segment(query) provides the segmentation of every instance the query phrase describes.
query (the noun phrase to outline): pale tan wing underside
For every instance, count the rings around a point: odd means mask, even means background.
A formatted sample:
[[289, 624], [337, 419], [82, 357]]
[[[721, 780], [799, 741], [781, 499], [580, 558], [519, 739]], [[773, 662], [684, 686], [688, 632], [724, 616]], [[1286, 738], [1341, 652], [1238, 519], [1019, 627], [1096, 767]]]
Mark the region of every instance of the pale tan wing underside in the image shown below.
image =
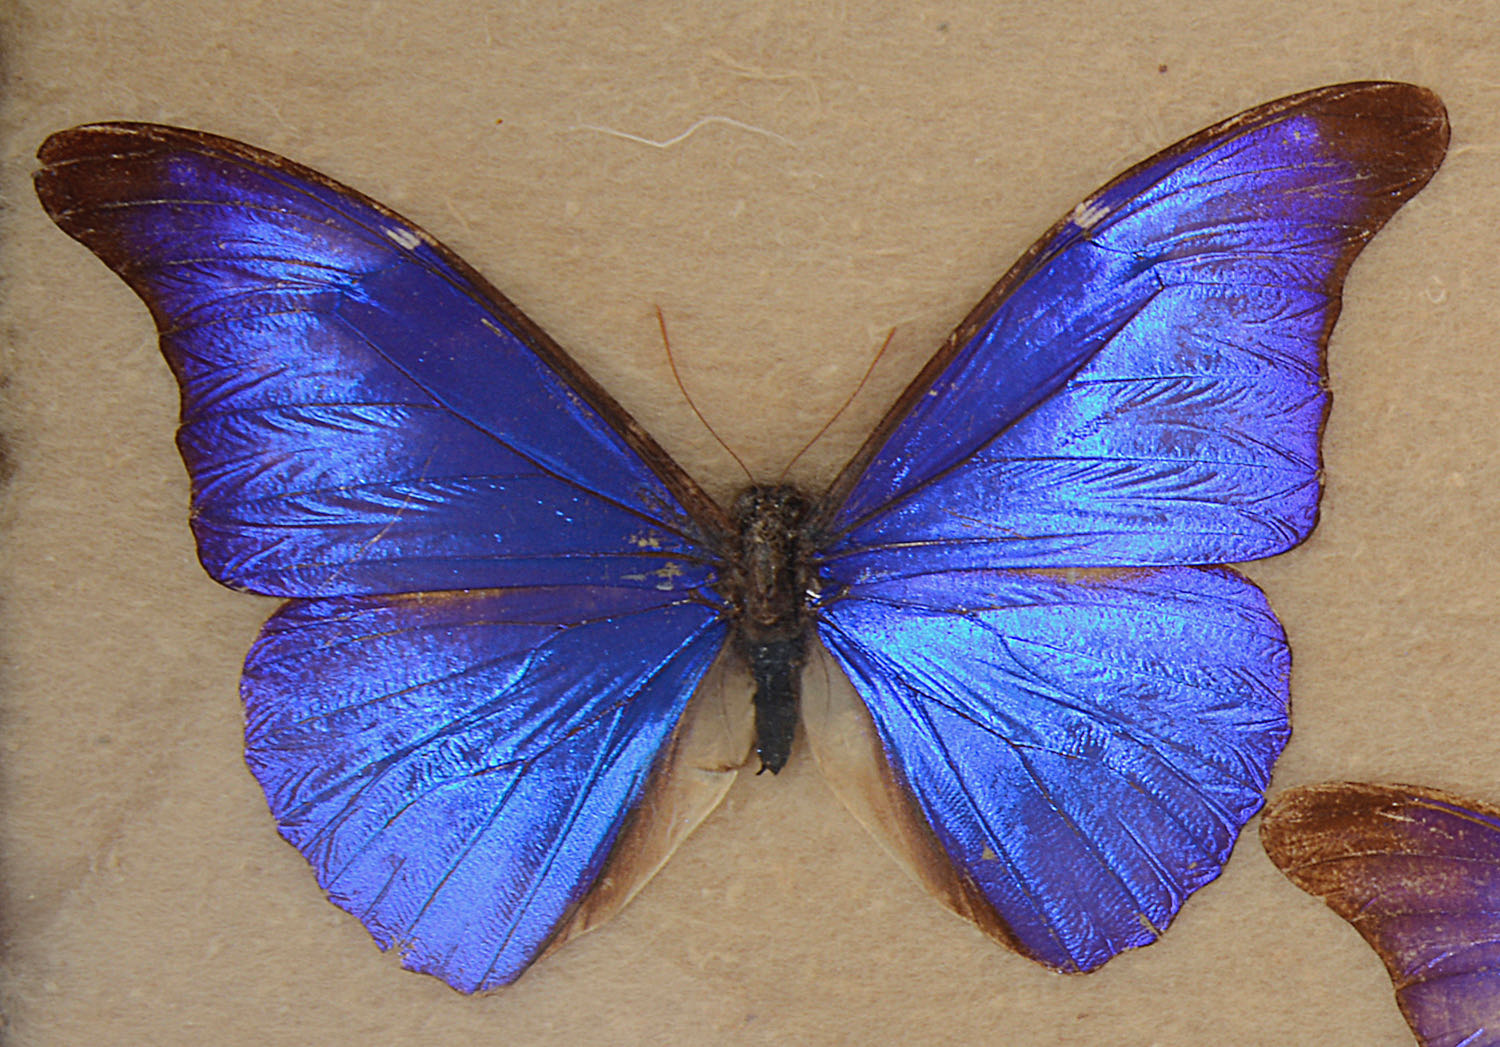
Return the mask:
[[639, 805], [631, 812], [610, 856], [589, 895], [560, 926], [543, 955], [615, 916], [660, 869], [683, 841], [717, 807], [748, 760], [754, 741], [753, 713], [742, 661], [727, 646], [700, 684], [653, 774]]
[[844, 805], [908, 874], [925, 887], [944, 906], [1004, 945], [1020, 950], [1013, 936], [977, 885], [959, 873], [910, 795], [892, 771], [868, 711], [851, 684], [819, 642], [805, 674], [801, 717], [808, 743], [823, 776]]

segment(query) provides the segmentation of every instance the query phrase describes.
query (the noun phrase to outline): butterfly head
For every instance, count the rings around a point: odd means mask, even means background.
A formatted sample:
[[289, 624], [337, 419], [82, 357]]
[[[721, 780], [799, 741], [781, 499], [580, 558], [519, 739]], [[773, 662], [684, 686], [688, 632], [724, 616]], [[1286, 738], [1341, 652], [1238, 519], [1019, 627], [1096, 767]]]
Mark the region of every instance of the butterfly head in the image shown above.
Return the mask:
[[801, 632], [801, 602], [807, 563], [803, 526], [810, 504], [794, 487], [782, 485], [749, 487], [735, 499], [732, 516], [737, 539], [728, 557], [724, 590], [746, 639], [752, 642]]

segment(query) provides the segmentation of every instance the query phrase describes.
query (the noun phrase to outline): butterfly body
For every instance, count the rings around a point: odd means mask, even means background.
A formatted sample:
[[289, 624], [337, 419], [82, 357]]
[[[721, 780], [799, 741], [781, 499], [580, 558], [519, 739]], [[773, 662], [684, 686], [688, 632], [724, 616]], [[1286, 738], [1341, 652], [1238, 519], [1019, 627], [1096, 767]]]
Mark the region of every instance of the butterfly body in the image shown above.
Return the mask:
[[[1447, 118], [1435, 95], [1407, 84], [1369, 83], [1326, 87], [1261, 106], [1193, 135], [1113, 179], [1046, 232], [947, 339], [824, 493], [752, 486], [727, 513], [544, 331], [437, 239], [362, 194], [271, 153], [201, 132], [146, 124], [100, 124], [57, 133], [42, 145], [35, 187], [49, 215], [124, 278], [149, 305], [182, 392], [181, 452], [192, 482], [192, 523], [203, 565], [222, 584], [286, 599], [250, 650], [242, 679], [247, 759], [283, 836], [309, 860], [326, 892], [407, 963], [467, 992], [510, 983], [541, 955], [622, 906], [726, 792], [732, 759], [699, 757], [688, 709], [695, 690], [726, 643], [749, 665], [762, 766], [784, 765], [799, 723], [840, 797], [943, 903], [1001, 942], [1058, 971], [1087, 971], [1158, 937], [1191, 893], [1218, 876], [1240, 829], [1257, 809], [1289, 731], [1287, 638], [1260, 590], [1225, 564], [1283, 553], [1311, 532], [1320, 490], [1319, 434], [1328, 406], [1323, 357], [1349, 266], [1367, 241], [1435, 172], [1447, 144]], [[816, 641], [858, 694], [860, 745], [798, 713], [799, 675]]]
[[806, 660], [810, 625], [806, 599], [817, 588], [807, 553], [817, 545], [806, 529], [809, 499], [790, 486], [753, 486], [736, 498], [732, 515], [736, 528], [735, 557], [719, 586], [732, 608], [733, 640], [753, 676], [756, 746], [764, 770], [780, 772], [789, 756], [797, 722], [801, 672]]

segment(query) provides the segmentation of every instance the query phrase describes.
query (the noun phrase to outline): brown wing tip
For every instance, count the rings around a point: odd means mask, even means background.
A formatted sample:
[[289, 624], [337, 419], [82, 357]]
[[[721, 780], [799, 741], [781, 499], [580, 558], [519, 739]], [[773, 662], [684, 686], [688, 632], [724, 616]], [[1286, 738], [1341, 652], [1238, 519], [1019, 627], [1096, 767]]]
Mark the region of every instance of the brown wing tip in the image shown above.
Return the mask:
[[38, 148], [36, 155], [42, 166], [33, 174], [40, 193], [43, 184], [61, 177], [62, 170], [74, 164], [161, 151], [162, 147], [170, 146], [174, 139], [199, 145], [232, 145], [238, 143], [197, 132], [146, 123], [110, 122], [82, 125], [56, 132], [48, 136]]
[[80, 125], [52, 133], [38, 146], [37, 157], [44, 165], [64, 164], [75, 160], [120, 155], [122, 145], [137, 146], [150, 143], [165, 146], [190, 144], [199, 148], [211, 148], [269, 157], [273, 155], [234, 140], [196, 130], [144, 122], [111, 121]]
[[109, 168], [96, 166], [123, 159], [151, 157], [185, 147], [202, 150], [233, 153], [260, 163], [276, 162], [276, 157], [228, 139], [195, 131], [146, 123], [110, 122], [83, 125], [53, 133], [42, 142], [36, 153], [41, 165], [33, 174], [33, 186], [45, 211], [61, 228], [76, 236], [81, 224], [71, 213], [76, 208], [87, 205], [110, 192], [113, 184]]
[[1343, 85], [1323, 90], [1324, 96], [1310, 108], [1322, 124], [1336, 136], [1365, 169], [1399, 172], [1406, 177], [1390, 188], [1394, 198], [1392, 210], [1423, 187], [1440, 166], [1446, 154], [1451, 133], [1446, 108], [1435, 92], [1412, 84], [1393, 82], [1375, 82]]
[[1260, 841], [1269, 859], [1296, 887], [1323, 900], [1333, 910], [1348, 919], [1365, 895], [1351, 891], [1347, 866], [1338, 859], [1366, 849], [1375, 811], [1400, 803], [1404, 795], [1394, 787], [1346, 782], [1331, 782], [1285, 790], [1265, 806], [1260, 826]]
[[100, 134], [112, 125], [97, 125], [83, 125], [51, 133], [39, 146], [36, 155], [44, 168], [70, 162], [80, 157], [94, 154], [97, 150], [92, 148], [100, 139]]
[[1332, 821], [1349, 806], [1363, 806], [1353, 803], [1356, 796], [1362, 797], [1369, 787], [1361, 783], [1341, 782], [1328, 782], [1285, 789], [1268, 801], [1262, 812], [1259, 832], [1262, 843], [1272, 861], [1282, 868], [1286, 867], [1284, 860], [1297, 850], [1297, 842], [1310, 828]]

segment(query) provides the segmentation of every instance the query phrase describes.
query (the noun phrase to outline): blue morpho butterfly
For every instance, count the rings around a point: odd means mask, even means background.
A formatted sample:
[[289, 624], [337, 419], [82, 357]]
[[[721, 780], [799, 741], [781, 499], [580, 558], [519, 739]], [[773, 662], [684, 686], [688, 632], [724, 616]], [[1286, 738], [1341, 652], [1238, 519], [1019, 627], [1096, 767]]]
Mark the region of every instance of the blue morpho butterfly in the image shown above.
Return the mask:
[[1383, 959], [1396, 987], [1397, 1002], [1423, 1047], [1497, 1047], [1500, 1043], [1500, 808], [1418, 786], [1334, 782], [1289, 790], [1272, 801], [1261, 824], [1261, 839], [1272, 861], [1300, 888], [1319, 897], [1354, 926]]
[[281, 157], [196, 131], [111, 123], [59, 132], [42, 145], [36, 187], [51, 218], [115, 269], [149, 304], [183, 393], [179, 446], [192, 478], [192, 526], [208, 573], [231, 587], [287, 598], [249, 652], [243, 680], [248, 760], [284, 836], [308, 858], [329, 896], [414, 967], [469, 992], [513, 982], [540, 954], [622, 906], [721, 796], [730, 779], [684, 765], [684, 709], [725, 646], [750, 668], [760, 762], [774, 771], [789, 757], [803, 662], [821, 641], [861, 696], [879, 756], [834, 785], [945, 904], [1005, 944], [1058, 971], [1086, 971], [1159, 936], [1189, 894], [1218, 875], [1288, 736], [1287, 643], [1261, 592], [1222, 563], [1267, 557], [1296, 545], [1314, 526], [1319, 495], [1319, 432], [1328, 407], [1322, 359], [1348, 268], [1368, 238], [1433, 175], [1447, 147], [1446, 113], [1433, 94], [1405, 84], [1332, 86], [1267, 104], [1195, 135], [1117, 177], [1054, 225], [959, 325], [828, 489], [816, 497], [782, 486], [753, 487], [723, 510], [560, 347], [453, 253], [387, 208]]

